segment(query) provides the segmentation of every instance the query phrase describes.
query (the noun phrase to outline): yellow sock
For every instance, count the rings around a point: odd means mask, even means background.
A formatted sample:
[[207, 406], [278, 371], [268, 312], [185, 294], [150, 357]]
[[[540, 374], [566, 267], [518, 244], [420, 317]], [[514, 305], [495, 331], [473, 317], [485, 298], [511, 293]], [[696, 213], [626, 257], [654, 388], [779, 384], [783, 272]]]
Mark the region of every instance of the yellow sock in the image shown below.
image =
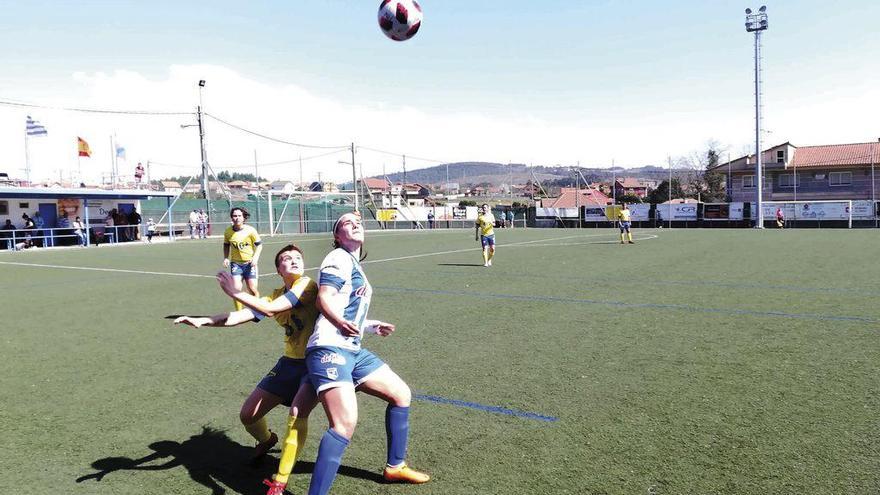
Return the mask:
[[482, 253], [483, 258], [484, 260], [484, 264], [488, 262], [488, 251], [486, 250], [485, 249]]
[[234, 306], [236, 311], [240, 311], [240, 310], [244, 309], [244, 305], [238, 301], [237, 300], [233, 300]]
[[628, 232], [627, 235], [629, 241], [632, 242], [632, 236], [631, 232]]
[[488, 260], [491, 261], [494, 256], [494, 250], [490, 250], [489, 252], [488, 250]]
[[621, 242], [624, 242], [625, 240], [625, 233], [621, 233], [620, 236]]
[[288, 418], [288, 430], [282, 448], [278, 471], [273, 478], [277, 482], [287, 483], [295, 463], [304, 445], [308, 429], [308, 418], [297, 418], [292, 416]]
[[268, 427], [267, 420], [263, 417], [253, 423], [245, 426], [246, 431], [256, 440], [261, 443], [268, 441], [271, 437], [271, 433]]

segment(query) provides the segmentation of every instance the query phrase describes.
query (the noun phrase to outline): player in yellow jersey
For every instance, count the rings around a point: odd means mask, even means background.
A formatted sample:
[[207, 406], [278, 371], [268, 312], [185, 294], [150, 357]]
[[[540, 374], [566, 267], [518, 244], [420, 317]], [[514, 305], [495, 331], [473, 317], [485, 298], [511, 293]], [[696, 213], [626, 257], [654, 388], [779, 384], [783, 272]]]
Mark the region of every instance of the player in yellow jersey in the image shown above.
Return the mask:
[[623, 203], [621, 208], [618, 212], [617, 217], [620, 230], [620, 243], [624, 244], [628, 241], [629, 244], [634, 244], [631, 232], [631, 212], [628, 208], [627, 204]]
[[217, 277], [221, 287], [228, 295], [247, 304], [248, 308], [209, 317], [182, 316], [175, 320], [174, 324], [186, 324], [194, 327], [211, 326], [234, 326], [271, 316], [285, 331], [285, 352], [272, 369], [259, 383], [243, 404], [240, 413], [240, 418], [246, 429], [257, 441], [254, 460], [259, 461], [278, 441], [277, 435], [269, 430], [265, 417], [268, 412], [279, 404], [291, 406], [283, 445], [279, 470], [273, 483], [285, 485], [298, 455], [304, 444], [307, 432], [308, 416], [317, 403], [317, 396], [307, 377], [308, 373], [304, 358], [307, 343], [319, 313], [316, 304], [318, 286], [312, 279], [303, 275], [305, 266], [300, 248], [291, 244], [282, 248], [275, 256], [276, 269], [284, 282], [284, 287], [275, 290], [270, 298], [259, 298], [237, 289], [232, 276], [222, 271]]
[[[249, 213], [244, 208], [236, 207], [229, 212], [233, 224], [225, 230], [224, 236], [223, 253], [224, 257], [223, 262], [224, 267], [229, 268], [235, 282], [235, 287], [240, 291], [243, 285], [242, 278], [246, 281], [249, 290], [254, 296], [259, 297], [258, 286], [258, 262], [262, 250], [261, 239], [256, 229], [244, 223], [249, 217]], [[241, 302], [235, 301], [235, 306], [238, 311], [243, 308]]]
[[494, 227], [495, 219], [491, 212], [490, 208], [487, 204], [483, 204], [478, 211], [478, 215], [475, 224], [475, 240], [480, 240], [482, 247], [482, 254], [484, 262], [483, 266], [487, 267], [491, 266], [495, 251], [495, 246]]

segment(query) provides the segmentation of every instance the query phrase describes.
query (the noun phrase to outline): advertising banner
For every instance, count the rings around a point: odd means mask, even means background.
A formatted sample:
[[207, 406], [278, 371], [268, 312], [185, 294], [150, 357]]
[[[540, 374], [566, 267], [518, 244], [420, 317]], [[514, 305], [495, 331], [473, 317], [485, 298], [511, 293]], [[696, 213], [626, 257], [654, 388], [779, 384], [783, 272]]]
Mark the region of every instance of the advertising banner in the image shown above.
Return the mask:
[[[827, 203], [821, 202], [812, 203], [807, 202], [803, 203], [762, 203], [764, 219], [769, 220], [775, 219], [777, 209], [781, 209], [786, 220], [847, 220], [849, 217], [849, 208], [848, 203], [842, 202], [838, 203], [834, 202]], [[751, 216], [751, 218], [756, 218], [755, 212]]]
[[697, 219], [697, 203], [676, 203], [674, 204], [663, 204], [657, 205], [657, 212], [660, 220], [667, 221], [694, 221]]
[[584, 208], [584, 220], [592, 222], [601, 222], [606, 221], [609, 219], [606, 217], [605, 206], [589, 206]]
[[873, 219], [875, 209], [873, 204], [871, 200], [857, 200], [852, 202], [853, 208], [852, 214], [854, 219]]
[[733, 202], [729, 204], [729, 220], [744, 220], [744, 202]]
[[648, 203], [629, 204], [628, 207], [631, 211], [631, 220], [637, 222], [644, 221], [648, 221], [650, 212], [651, 205]]
[[726, 204], [708, 204], [704, 204], [703, 215], [703, 219], [708, 221], [719, 220], [728, 220], [730, 216], [730, 205]]

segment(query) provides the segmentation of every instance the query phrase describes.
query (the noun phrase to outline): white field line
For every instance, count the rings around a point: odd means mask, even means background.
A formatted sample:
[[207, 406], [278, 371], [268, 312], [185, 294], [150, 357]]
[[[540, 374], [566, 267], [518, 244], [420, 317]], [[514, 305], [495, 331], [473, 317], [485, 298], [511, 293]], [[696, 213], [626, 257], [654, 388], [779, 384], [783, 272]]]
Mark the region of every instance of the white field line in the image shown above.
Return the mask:
[[196, 278], [214, 278], [213, 275], [179, 273], [161, 272], [119, 269], [91, 267], [69, 266], [14, 262], [0, 262], [0, 264], [7, 265], [62, 269], [109, 272], [143, 274], [149, 275], [172, 276]]
[[[214, 275], [179, 273], [146, 271], [108, 268], [72, 266], [0, 261], [0, 265], [7, 265], [46, 268], [124, 273], [195, 278], [214, 278]], [[504, 244], [499, 244], [499, 247], [537, 247], [549, 242], [578, 238], [597, 237], [612, 235], [617, 235], [610, 233], [581, 235], [574, 235]], [[379, 263], [404, 260], [474, 251], [480, 249], [478, 247], [433, 252], [374, 260], [366, 260], [363, 264], [374, 263]], [[309, 271], [319, 270], [319, 266], [305, 269]], [[271, 276], [275, 273], [267, 273], [259, 276]], [[563, 244], [550, 244], [547, 246], [559, 246]], [[656, 234], [649, 238], [657, 238]]]

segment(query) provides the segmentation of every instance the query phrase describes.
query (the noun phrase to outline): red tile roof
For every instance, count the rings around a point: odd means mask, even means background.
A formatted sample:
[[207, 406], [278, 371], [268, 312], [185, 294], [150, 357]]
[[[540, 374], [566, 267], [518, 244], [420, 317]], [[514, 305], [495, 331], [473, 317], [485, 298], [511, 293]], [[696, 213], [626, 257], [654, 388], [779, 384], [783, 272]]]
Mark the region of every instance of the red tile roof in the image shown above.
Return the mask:
[[552, 200], [545, 200], [544, 203], [548, 208], [574, 208], [579, 205], [583, 206], [596, 205], [605, 206], [609, 201], [609, 197], [595, 189], [581, 189], [577, 191], [573, 188], [562, 188], [560, 196]]
[[622, 187], [627, 188], [646, 188], [647, 186], [641, 183], [638, 179], [631, 177], [627, 177], [622, 179], [617, 179], [617, 183], [619, 183]]
[[869, 143], [795, 147], [793, 159], [788, 163], [788, 168], [822, 168], [837, 167], [837, 168], [869, 165], [873, 162], [877, 163], [880, 159], [880, 143], [873, 142]]
[[373, 178], [366, 178], [361, 181], [365, 185], [370, 189], [384, 190], [388, 188], [390, 185], [387, 180], [383, 179]]

